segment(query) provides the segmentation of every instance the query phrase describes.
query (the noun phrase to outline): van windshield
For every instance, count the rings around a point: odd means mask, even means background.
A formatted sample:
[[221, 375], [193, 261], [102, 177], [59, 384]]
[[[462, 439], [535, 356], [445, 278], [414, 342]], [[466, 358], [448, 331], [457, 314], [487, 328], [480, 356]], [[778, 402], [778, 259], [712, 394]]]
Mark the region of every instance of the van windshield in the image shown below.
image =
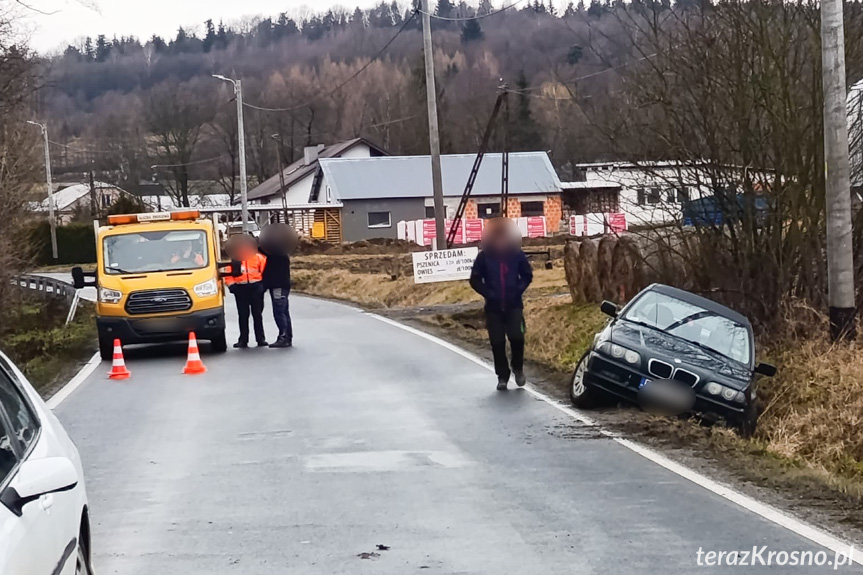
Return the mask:
[[145, 231], [109, 236], [103, 239], [104, 273], [115, 275], [137, 273], [191, 270], [204, 268], [209, 265], [209, 255], [206, 234], [198, 230], [172, 230], [168, 231]]

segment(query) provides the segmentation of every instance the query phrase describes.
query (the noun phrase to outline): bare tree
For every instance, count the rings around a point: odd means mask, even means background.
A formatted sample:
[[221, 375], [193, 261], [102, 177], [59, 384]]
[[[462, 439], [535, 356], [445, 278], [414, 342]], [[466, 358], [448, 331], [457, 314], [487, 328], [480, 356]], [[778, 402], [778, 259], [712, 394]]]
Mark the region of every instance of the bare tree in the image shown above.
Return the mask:
[[214, 101], [205, 88], [168, 81], [151, 89], [144, 99], [144, 118], [147, 128], [154, 140], [156, 167], [157, 173], [164, 174], [165, 185], [173, 199], [182, 206], [189, 206], [191, 172], [194, 166], [195, 153], [198, 147], [203, 127], [212, 121], [215, 109]]

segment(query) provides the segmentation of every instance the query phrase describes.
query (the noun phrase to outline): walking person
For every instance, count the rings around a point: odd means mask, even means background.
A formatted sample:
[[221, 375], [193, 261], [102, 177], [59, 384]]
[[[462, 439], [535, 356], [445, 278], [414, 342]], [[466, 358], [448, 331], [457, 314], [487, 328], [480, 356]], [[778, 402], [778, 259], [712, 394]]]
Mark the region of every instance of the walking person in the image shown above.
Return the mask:
[[293, 332], [289, 304], [289, 298], [291, 287], [290, 262], [288, 240], [287, 235], [290, 230], [283, 229], [284, 224], [271, 224], [262, 230], [260, 252], [266, 256], [267, 262], [263, 275], [264, 288], [270, 291], [274, 319], [279, 331], [278, 339], [268, 347], [274, 348], [290, 348], [293, 344]]
[[230, 292], [234, 295], [238, 311], [240, 336], [238, 341], [234, 344], [233, 348], [246, 349], [249, 344], [249, 318], [252, 318], [257, 346], [264, 347], [268, 345], [265, 335], [263, 323], [264, 293], [263, 275], [267, 265], [267, 258], [257, 251], [255, 240], [250, 236], [246, 236], [241, 240], [234, 241], [240, 246], [231, 246], [229, 253], [235, 259], [240, 259], [241, 275], [234, 277], [226, 277], [225, 280]]
[[[523, 295], [533, 279], [532, 268], [520, 245], [521, 235], [511, 220], [500, 218], [489, 223], [481, 250], [475, 261], [470, 278], [470, 286], [485, 299], [486, 324], [494, 358], [495, 371], [498, 378], [497, 390], [505, 390], [513, 372], [518, 387], [526, 385], [524, 367], [525, 327], [523, 311]], [[506, 342], [508, 338], [511, 349], [511, 363], [507, 356]]]

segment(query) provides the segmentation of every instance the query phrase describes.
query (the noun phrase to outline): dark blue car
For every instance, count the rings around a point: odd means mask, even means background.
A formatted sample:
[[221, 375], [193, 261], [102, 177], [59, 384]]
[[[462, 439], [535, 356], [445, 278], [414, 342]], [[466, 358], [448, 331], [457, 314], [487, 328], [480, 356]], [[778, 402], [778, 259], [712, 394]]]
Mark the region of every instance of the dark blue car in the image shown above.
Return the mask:
[[713, 195], [687, 202], [683, 208], [683, 221], [685, 226], [703, 227], [708, 226], [721, 226], [726, 223], [734, 224], [742, 220], [746, 210], [747, 202], [751, 202], [756, 222], [762, 224], [768, 212], [768, 202], [765, 196], [738, 193], [736, 197], [729, 195], [724, 198]]

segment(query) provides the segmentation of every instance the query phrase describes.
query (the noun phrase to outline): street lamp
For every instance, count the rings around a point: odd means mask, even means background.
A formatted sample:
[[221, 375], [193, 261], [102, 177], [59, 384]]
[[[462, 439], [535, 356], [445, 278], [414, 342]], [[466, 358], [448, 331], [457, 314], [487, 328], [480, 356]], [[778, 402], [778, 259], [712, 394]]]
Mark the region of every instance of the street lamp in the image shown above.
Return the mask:
[[45, 165], [47, 186], [49, 203], [49, 217], [52, 252], [53, 259], [58, 260], [58, 251], [56, 231], [55, 206], [52, 181], [49, 144], [47, 125], [33, 121], [27, 121], [28, 124], [34, 125], [39, 127], [43, 136], [44, 144]]
[[221, 75], [214, 74], [212, 77], [232, 84], [234, 89], [235, 97], [237, 104], [239, 160], [240, 175], [241, 209], [243, 230], [249, 232], [249, 223], [247, 189], [246, 164], [243, 112], [243, 101], [241, 80], [234, 80]]

